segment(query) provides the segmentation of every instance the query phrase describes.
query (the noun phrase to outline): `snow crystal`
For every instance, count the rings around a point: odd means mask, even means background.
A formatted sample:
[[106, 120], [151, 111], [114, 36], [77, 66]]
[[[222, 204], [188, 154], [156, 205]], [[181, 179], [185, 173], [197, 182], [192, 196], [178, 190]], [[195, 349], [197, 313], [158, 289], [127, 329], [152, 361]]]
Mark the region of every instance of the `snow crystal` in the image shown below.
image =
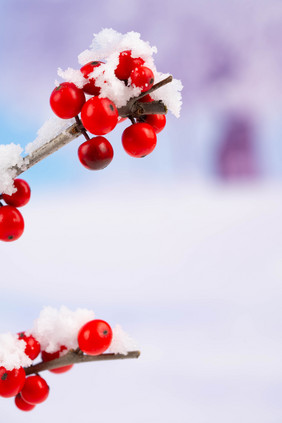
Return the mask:
[[60, 68], [59, 67], [57, 73], [59, 74], [57, 75], [64, 79], [68, 82], [72, 82], [79, 88], [83, 88], [83, 87], [88, 81], [88, 80], [84, 78], [82, 72], [79, 70], [75, 70], [69, 67], [68, 69], [64, 71]]
[[47, 120], [37, 132], [37, 138], [32, 142], [31, 142], [26, 146], [25, 151], [27, 154], [31, 154], [37, 149], [54, 138], [62, 132], [69, 128], [71, 125], [75, 123], [75, 119], [61, 119], [56, 116], [53, 116]]
[[153, 54], [158, 52], [155, 46], [151, 47], [149, 43], [142, 40], [139, 33], [131, 31], [125, 34], [124, 35], [110, 28], [105, 28], [97, 34], [95, 34], [91, 45], [90, 50], [86, 50], [78, 56], [78, 60], [81, 65], [85, 65], [91, 56], [91, 60], [104, 60], [114, 53], [126, 50], [132, 50], [132, 57], [142, 57], [146, 61], [150, 61]]
[[72, 311], [63, 305], [59, 310], [51, 307], [45, 307], [41, 312], [39, 317], [35, 322], [33, 330], [31, 332], [35, 338], [39, 341], [43, 350], [52, 353], [58, 351], [63, 344], [68, 349], [76, 349], [78, 346], [77, 337], [79, 329], [86, 323], [94, 319], [94, 312], [86, 309], [77, 309], [76, 311]]
[[113, 329], [113, 338], [110, 346], [108, 351], [111, 353], [127, 355], [128, 352], [136, 350], [137, 348], [135, 341], [122, 329], [120, 325], [116, 325]]
[[13, 143], [6, 145], [0, 145], [0, 193], [5, 193], [9, 195], [13, 194], [16, 190], [13, 181], [16, 175], [16, 170], [12, 168], [15, 166], [20, 167], [24, 165], [23, 157], [21, 156], [22, 150], [21, 146]]
[[[182, 102], [181, 90], [184, 88], [180, 80], [174, 79], [169, 83], [150, 94], [154, 100], [162, 100], [165, 105], [166, 105], [167, 109], [171, 111], [177, 118], [180, 116], [180, 113]], [[169, 74], [163, 74], [155, 71], [155, 83], [159, 82], [159, 81], [163, 80], [169, 76]]]
[[26, 344], [23, 340], [19, 340], [17, 335], [13, 335], [9, 333], [0, 334], [0, 366], [4, 366], [8, 370], [12, 370], [15, 368], [17, 369], [21, 367], [26, 367], [31, 365], [32, 361], [25, 353]]
[[[57, 351], [63, 345], [67, 347], [67, 349], [75, 349], [78, 347], [77, 336], [80, 329], [85, 323], [94, 319], [94, 312], [86, 309], [77, 309], [76, 311], [72, 311], [63, 305], [59, 310], [51, 307], [45, 307], [41, 312], [39, 317], [35, 322], [34, 327], [30, 333], [40, 342], [42, 349], [50, 353]], [[116, 353], [125, 354], [129, 351], [136, 349], [136, 345], [129, 335], [125, 333], [121, 327], [118, 324], [113, 330], [113, 337], [109, 352]]]

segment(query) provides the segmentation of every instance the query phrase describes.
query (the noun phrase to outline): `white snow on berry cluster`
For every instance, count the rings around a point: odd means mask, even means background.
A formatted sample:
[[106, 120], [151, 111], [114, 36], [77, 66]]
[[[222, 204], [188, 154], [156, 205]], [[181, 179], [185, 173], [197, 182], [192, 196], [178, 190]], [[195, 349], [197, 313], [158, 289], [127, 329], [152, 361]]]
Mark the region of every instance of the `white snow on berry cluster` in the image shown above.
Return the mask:
[[9, 333], [4, 334], [0, 334], [0, 366], [4, 366], [8, 370], [13, 370], [14, 368], [18, 368], [22, 366], [25, 367], [32, 365], [32, 360], [24, 353], [26, 345], [24, 341], [19, 339], [17, 335]]
[[[87, 76], [95, 78], [95, 85], [100, 87], [101, 91], [99, 97], [106, 97], [111, 99], [118, 108], [124, 106], [129, 99], [141, 93], [141, 88], [129, 86], [127, 86], [115, 76], [115, 70], [118, 64], [119, 56], [122, 51], [131, 50], [131, 57], [136, 58], [140, 57], [145, 61], [144, 65], [148, 67], [153, 71], [156, 83], [170, 75], [157, 72], [153, 58], [153, 54], [158, 52], [155, 46], [151, 47], [149, 43], [142, 40], [139, 33], [131, 31], [125, 34], [122, 34], [112, 29], [103, 29], [100, 33], [95, 34], [90, 48], [79, 54], [78, 59], [80, 65], [84, 65], [89, 62], [94, 61], [106, 62], [100, 66], [95, 68], [92, 73]], [[177, 117], [179, 117], [182, 103], [181, 96], [181, 91], [183, 87], [180, 80], [175, 79], [170, 83], [151, 94], [151, 97], [156, 100], [162, 100], [170, 111]], [[60, 67], [57, 74], [68, 82], [73, 82], [81, 89], [87, 82], [80, 71], [70, 68], [64, 71]]]
[[[145, 61], [145, 65], [153, 71], [156, 83], [166, 78], [170, 74], [163, 74], [156, 69], [153, 58], [153, 54], [157, 52], [157, 48], [142, 40], [139, 33], [135, 32], [130, 32], [122, 34], [112, 29], [103, 29], [100, 33], [95, 34], [90, 48], [79, 54], [78, 59], [81, 66], [91, 61], [103, 61], [105, 63], [95, 68], [92, 73], [87, 76], [95, 78], [95, 85], [101, 88], [99, 97], [108, 97], [119, 107], [123, 106], [132, 97], [139, 95], [142, 88], [127, 86], [115, 76], [115, 70], [118, 64], [120, 52], [130, 50], [133, 58], [141, 57]], [[28, 162], [28, 158], [24, 159], [21, 155], [23, 151], [20, 145], [11, 144], [7, 145], [0, 145], [0, 194], [5, 193], [10, 195], [16, 191], [13, 181], [16, 175], [16, 171], [12, 168], [16, 166], [24, 170]], [[75, 121], [71, 119], [66, 120], [53, 117], [44, 123], [37, 133], [36, 139], [25, 147], [25, 153], [31, 155], [34, 151], [71, 126]], [[154, 100], [162, 100], [166, 106], [176, 117], [180, 117], [180, 111], [182, 103], [181, 95], [181, 91], [183, 87], [180, 80], [173, 79], [173, 81], [150, 94]], [[67, 81], [72, 82], [81, 88], [87, 82], [80, 71], [70, 68], [64, 71], [59, 68], [58, 75]], [[60, 83], [56, 81], [57, 86]]]
[[[78, 348], [77, 336], [80, 329], [85, 323], [94, 319], [94, 312], [86, 309], [78, 309], [74, 311], [69, 310], [67, 307], [63, 306], [59, 309], [47, 306], [41, 311], [39, 317], [35, 320], [33, 329], [25, 333], [32, 334], [41, 345], [41, 350], [51, 353], [59, 350], [63, 344], [68, 350]], [[8, 333], [4, 334], [0, 334], [0, 366], [4, 366], [8, 370], [21, 367], [27, 367], [31, 365], [33, 361], [24, 353], [26, 344], [24, 340], [20, 340], [17, 335]], [[113, 338], [108, 351], [115, 354], [125, 354], [136, 349], [136, 344], [118, 324], [113, 330]]]

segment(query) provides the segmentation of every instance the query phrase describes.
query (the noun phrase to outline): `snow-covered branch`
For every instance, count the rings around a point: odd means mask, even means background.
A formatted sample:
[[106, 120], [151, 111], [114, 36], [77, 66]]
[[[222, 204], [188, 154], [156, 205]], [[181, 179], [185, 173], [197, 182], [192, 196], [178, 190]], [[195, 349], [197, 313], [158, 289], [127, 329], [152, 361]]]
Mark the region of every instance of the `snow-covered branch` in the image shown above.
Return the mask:
[[[81, 135], [86, 132], [80, 120], [64, 130], [53, 138], [48, 141], [25, 157], [21, 165], [12, 166], [11, 170], [14, 178], [17, 177], [33, 166], [58, 150]], [[118, 109], [119, 116], [123, 118], [130, 117], [139, 117], [143, 115], [154, 114], [166, 114], [167, 108], [165, 104], [161, 101], [154, 101], [146, 103], [140, 101], [144, 96], [149, 94], [164, 86], [172, 81], [172, 75], [155, 84], [148, 92], [143, 93], [136, 97], [129, 100], [126, 105]]]

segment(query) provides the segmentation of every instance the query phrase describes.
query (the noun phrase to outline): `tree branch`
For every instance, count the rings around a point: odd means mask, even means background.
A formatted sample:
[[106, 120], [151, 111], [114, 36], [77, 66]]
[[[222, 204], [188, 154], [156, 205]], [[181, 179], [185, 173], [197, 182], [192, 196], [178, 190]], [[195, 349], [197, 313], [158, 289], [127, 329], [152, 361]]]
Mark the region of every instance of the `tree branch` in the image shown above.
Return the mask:
[[73, 364], [89, 362], [98, 361], [105, 361], [114, 360], [129, 359], [138, 358], [140, 355], [140, 351], [132, 351], [127, 353], [127, 355], [119, 354], [114, 354], [110, 353], [93, 356], [84, 354], [79, 350], [71, 350], [66, 354], [59, 358], [45, 362], [41, 362], [32, 366], [25, 368], [26, 375], [30, 375], [36, 373], [42, 372], [42, 371], [54, 369]]
[[170, 76], [152, 86], [149, 90], [140, 94], [140, 95], [129, 100], [126, 105], [118, 109], [119, 115], [125, 117], [132, 115], [135, 116], [136, 112], [139, 117], [142, 113], [137, 112], [138, 109], [144, 108], [144, 105], [147, 104], [147, 106], [144, 110], [144, 114], [167, 114], [167, 109], [162, 101], [156, 101], [145, 103], [139, 102], [139, 100], [155, 91], [165, 85], [173, 81], [171, 74]]
[[19, 175], [50, 155], [58, 150], [62, 147], [81, 135], [82, 133], [79, 125], [76, 123], [37, 149], [32, 153], [24, 157], [24, 161], [25, 163], [24, 167], [20, 167], [16, 166], [12, 168], [16, 173], [15, 177], [19, 176]]
[[[76, 123], [37, 149], [32, 153], [24, 157], [24, 161], [25, 165], [21, 167], [16, 166], [12, 168], [15, 172], [15, 177], [17, 177], [30, 168], [76, 138], [83, 134], [86, 139], [90, 139], [79, 118], [76, 116]], [[129, 100], [126, 105], [118, 109], [119, 116], [123, 117], [127, 117], [131, 119], [137, 118], [149, 114], [167, 114], [167, 109], [165, 105], [162, 101], [154, 101], [146, 103], [138, 101], [145, 96], [151, 93], [172, 81], [172, 76], [170, 76], [165, 79], [152, 86], [149, 90]]]

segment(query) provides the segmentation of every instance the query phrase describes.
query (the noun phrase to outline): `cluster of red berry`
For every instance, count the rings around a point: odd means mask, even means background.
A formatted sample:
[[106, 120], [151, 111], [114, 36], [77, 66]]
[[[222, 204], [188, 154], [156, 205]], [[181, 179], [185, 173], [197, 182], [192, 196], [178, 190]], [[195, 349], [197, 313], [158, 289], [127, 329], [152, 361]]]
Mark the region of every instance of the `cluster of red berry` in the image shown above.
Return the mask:
[[[74, 83], [69, 82], [65, 82], [56, 87], [51, 94], [50, 100], [50, 104], [53, 111], [57, 116], [63, 119], [68, 119], [78, 116], [81, 112], [81, 120], [84, 128], [96, 137], [89, 139], [80, 146], [78, 150], [78, 156], [81, 163], [87, 168], [93, 170], [97, 170], [105, 168], [112, 160], [114, 152], [111, 144], [104, 136], [113, 130], [117, 124], [123, 120], [119, 116], [117, 107], [111, 99], [99, 97], [101, 90], [96, 84], [95, 78], [90, 77], [95, 68], [99, 67], [103, 62], [97, 61], [86, 63], [80, 70], [83, 76], [87, 81], [82, 89], [77, 87]], [[158, 115], [157, 114], [143, 116], [123, 131], [122, 139], [122, 143], [125, 150], [128, 154], [134, 157], [144, 157], [153, 151], [156, 145], [157, 140], [156, 133], [159, 133], [164, 127], [166, 123], [165, 115]], [[115, 77], [124, 82], [125, 86], [139, 87], [143, 93], [149, 90], [154, 85], [154, 75], [151, 69], [145, 66], [144, 61], [141, 57], [133, 58], [130, 50], [120, 52], [118, 64], [115, 70]], [[139, 100], [148, 103], [154, 100], [148, 95]], [[94, 96], [86, 101], [85, 93]]]
[[[11, 370], [7, 370], [3, 365], [0, 369], [0, 396], [7, 398], [11, 397], [15, 397], [15, 403], [18, 408], [24, 411], [31, 411], [36, 405], [45, 401], [49, 394], [49, 387], [46, 381], [41, 376], [37, 374], [26, 377], [25, 371], [23, 367]], [[109, 324], [102, 320], [95, 319], [88, 322], [79, 330], [77, 338], [79, 347], [82, 352], [91, 355], [100, 355], [108, 349], [112, 340], [112, 330]], [[41, 347], [38, 341], [31, 335], [22, 332], [18, 334], [18, 338], [26, 343], [25, 354], [32, 360], [36, 359], [41, 352], [42, 361], [45, 362], [56, 359], [67, 353], [67, 348], [62, 345], [59, 350], [53, 353], [48, 353], [45, 351], [41, 351]], [[54, 373], [63, 373], [69, 370], [74, 365], [69, 365], [49, 370]]]
[[4, 206], [0, 200], [0, 240], [8, 242], [16, 240], [21, 236], [24, 230], [24, 220], [22, 215], [17, 208], [24, 206], [28, 203], [30, 199], [31, 191], [29, 186], [27, 182], [21, 179], [14, 179], [14, 185], [17, 190], [13, 195], [1, 194], [0, 199], [4, 200], [7, 205]]

